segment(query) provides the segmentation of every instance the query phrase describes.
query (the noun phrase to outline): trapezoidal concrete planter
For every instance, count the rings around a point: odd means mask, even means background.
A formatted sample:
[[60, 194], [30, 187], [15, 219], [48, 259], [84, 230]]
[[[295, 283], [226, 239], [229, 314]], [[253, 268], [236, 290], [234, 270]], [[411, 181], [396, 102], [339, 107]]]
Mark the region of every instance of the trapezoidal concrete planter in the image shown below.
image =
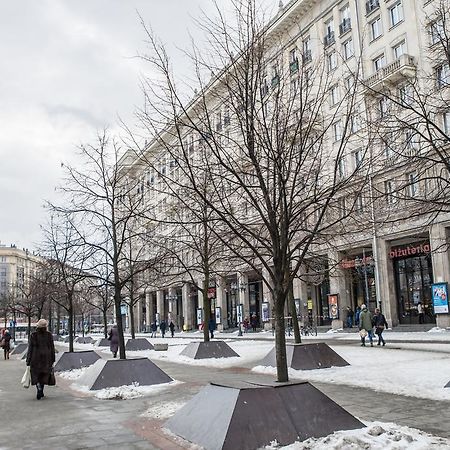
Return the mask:
[[93, 350], [88, 351], [84, 351], [66, 352], [60, 353], [56, 361], [54, 368], [54, 372], [60, 372], [69, 370], [78, 369], [90, 366], [98, 360], [102, 358]]
[[[70, 341], [70, 337], [69, 336], [65, 336], [62, 340], [62, 342], [67, 343], [71, 342]], [[76, 342], [77, 342], [77, 338], [79, 337], [74, 335], [73, 337], [73, 341]]]
[[11, 355], [18, 356], [22, 355], [25, 351], [26, 353], [28, 349], [28, 344], [26, 343], [18, 343], [15, 347], [10, 353]]
[[450, 388], [450, 380], [444, 387], [446, 388]]
[[223, 341], [210, 341], [208, 342], [193, 342], [189, 343], [186, 347], [180, 354], [194, 359], [223, 358], [240, 357], [228, 344]]
[[[325, 343], [307, 343], [305, 344], [286, 344], [286, 354], [288, 367], [297, 370], [309, 370], [336, 367], [342, 367], [351, 365]], [[274, 347], [261, 362], [259, 365], [276, 367], [276, 349]]]
[[125, 359], [99, 360], [87, 370], [85, 374], [77, 380], [76, 384], [88, 387], [89, 390], [98, 390], [113, 387], [137, 384], [140, 386], [148, 386], [167, 383], [174, 380], [170, 377], [148, 358], [138, 358], [134, 359]]
[[125, 350], [128, 351], [134, 351], [151, 350], [154, 348], [152, 344], [145, 338], [137, 338], [133, 339], [128, 339], [125, 346]]
[[[362, 428], [366, 426], [312, 385], [304, 381], [304, 383], [269, 385], [258, 385], [247, 383], [238, 383], [234, 385], [219, 385], [211, 384], [205, 387], [171, 418], [164, 424], [171, 432], [207, 450], [252, 450], [264, 447], [275, 440], [281, 445], [287, 445], [313, 437], [323, 437], [336, 431]], [[214, 408], [204, 407], [213, 404]]]
[[110, 340], [109, 340], [106, 338], [102, 338], [98, 340], [95, 345], [101, 347], [109, 347], [110, 345]]
[[76, 338], [75, 342], [80, 343], [86, 344], [90, 344], [94, 342], [94, 341], [91, 337], [87, 336], [89, 337], [80, 337]]

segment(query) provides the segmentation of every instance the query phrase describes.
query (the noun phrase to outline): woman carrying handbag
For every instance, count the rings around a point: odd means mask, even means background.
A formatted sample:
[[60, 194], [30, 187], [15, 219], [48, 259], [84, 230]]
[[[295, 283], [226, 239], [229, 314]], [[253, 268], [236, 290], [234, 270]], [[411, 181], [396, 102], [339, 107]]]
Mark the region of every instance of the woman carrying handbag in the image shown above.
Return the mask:
[[47, 331], [48, 322], [44, 319], [40, 319], [37, 323], [36, 327], [36, 331], [31, 334], [29, 341], [28, 351], [26, 363], [30, 367], [31, 377], [31, 384], [37, 386], [37, 399], [40, 400], [44, 395], [44, 385], [55, 385], [55, 377], [53, 371], [53, 364], [55, 361], [55, 351], [52, 333]]

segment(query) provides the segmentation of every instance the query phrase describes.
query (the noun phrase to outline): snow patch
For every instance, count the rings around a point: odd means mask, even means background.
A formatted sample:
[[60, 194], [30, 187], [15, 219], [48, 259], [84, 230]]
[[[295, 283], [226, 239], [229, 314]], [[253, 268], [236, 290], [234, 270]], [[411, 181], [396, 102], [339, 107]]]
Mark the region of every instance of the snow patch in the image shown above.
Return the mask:
[[174, 414], [186, 404], [185, 402], [178, 402], [174, 401], [170, 402], [164, 401], [166, 402], [160, 402], [151, 405], [153, 406], [140, 415], [142, 417], [158, 419], [167, 419], [174, 415]]
[[68, 370], [69, 371], [57, 372], [58, 376], [64, 379], [71, 380], [76, 380], [80, 378], [87, 371], [85, 370], [89, 367], [84, 367], [84, 368]]
[[312, 438], [286, 446], [280, 447], [275, 441], [264, 449], [295, 450], [321, 450], [325, 449], [342, 450], [425, 450], [432, 448], [438, 450], [442, 450], [450, 448], [450, 440], [440, 437], [436, 437], [416, 429], [398, 425], [394, 423], [372, 422], [366, 422], [367, 427], [356, 430], [339, 431], [322, 438]]

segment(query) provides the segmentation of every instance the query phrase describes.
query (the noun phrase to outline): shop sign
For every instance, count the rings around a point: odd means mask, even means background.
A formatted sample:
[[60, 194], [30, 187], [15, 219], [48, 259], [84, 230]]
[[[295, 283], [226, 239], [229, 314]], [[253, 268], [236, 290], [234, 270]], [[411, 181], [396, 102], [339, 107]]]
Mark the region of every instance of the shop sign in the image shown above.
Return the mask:
[[308, 298], [307, 301], [307, 309], [309, 310], [313, 310], [313, 300], [310, 298]]
[[374, 264], [373, 256], [367, 256], [365, 257], [357, 257], [353, 259], [344, 259], [339, 262], [339, 267], [342, 269], [350, 269], [359, 267], [364, 266], [373, 266]]
[[269, 303], [267, 302], [262, 302], [262, 308], [261, 312], [262, 320], [263, 322], [267, 322], [270, 320], [269, 307]]
[[328, 296], [329, 314], [329, 318], [332, 319], [337, 319], [339, 318], [339, 314], [338, 301], [339, 294], [329, 294]]
[[431, 251], [431, 247], [429, 243], [421, 243], [419, 244], [411, 244], [406, 246], [400, 247], [395, 247], [391, 248], [389, 252], [389, 256], [391, 259], [398, 258], [403, 258], [411, 256], [422, 255], [429, 254]]
[[197, 308], [197, 324], [198, 326], [202, 325], [203, 321], [203, 309], [201, 308]]
[[431, 285], [432, 293], [432, 297], [434, 312], [436, 314], [445, 313], [449, 313], [448, 294], [448, 283], [435, 283]]
[[221, 313], [221, 307], [216, 307], [215, 310], [215, 320], [216, 324], [221, 324], [222, 320]]
[[122, 315], [127, 315], [127, 305], [125, 304], [121, 304], [120, 307], [121, 315], [124, 316]]

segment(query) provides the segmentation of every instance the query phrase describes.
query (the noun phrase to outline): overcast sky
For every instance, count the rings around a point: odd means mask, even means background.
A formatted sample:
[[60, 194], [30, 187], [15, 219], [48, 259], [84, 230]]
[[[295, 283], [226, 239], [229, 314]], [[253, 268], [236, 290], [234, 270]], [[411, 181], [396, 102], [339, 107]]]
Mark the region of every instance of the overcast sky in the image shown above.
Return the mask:
[[188, 29], [192, 32], [193, 26], [191, 17], [199, 14], [200, 8], [208, 8], [211, 0], [5, 0], [0, 2], [0, 155], [0, 243], [33, 249], [40, 240], [40, 224], [45, 222], [44, 200], [53, 198], [62, 173], [61, 162], [69, 160], [80, 143], [92, 142], [98, 130], [108, 127], [113, 132], [118, 130], [117, 120], [118, 116], [131, 124], [135, 107], [141, 104], [142, 96], [139, 89], [139, 75], [149, 69], [135, 55], [144, 50], [144, 34], [139, 22], [137, 10], [172, 51], [176, 46], [183, 47], [188, 41]]

